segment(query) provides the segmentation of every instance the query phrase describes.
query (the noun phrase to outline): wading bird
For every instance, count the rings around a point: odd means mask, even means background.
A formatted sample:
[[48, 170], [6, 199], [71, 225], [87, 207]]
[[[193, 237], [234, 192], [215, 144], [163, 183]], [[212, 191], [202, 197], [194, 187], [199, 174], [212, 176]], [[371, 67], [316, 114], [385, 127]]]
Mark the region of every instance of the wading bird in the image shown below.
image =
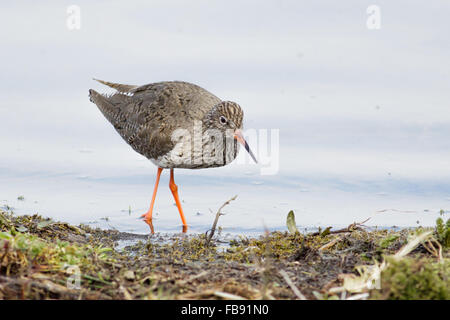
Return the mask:
[[223, 101], [208, 91], [194, 84], [179, 81], [159, 82], [140, 86], [120, 84], [93, 79], [116, 90], [112, 95], [101, 94], [92, 89], [88, 90], [90, 99], [95, 104], [124, 140], [137, 152], [149, 159], [158, 167], [154, 189], [149, 209], [142, 217], [150, 226], [153, 233], [152, 215], [161, 173], [163, 169], [170, 169], [170, 179], [169, 186], [175, 200], [183, 225], [183, 231], [187, 231], [187, 224], [178, 194], [178, 188], [174, 181], [174, 168], [197, 169], [224, 166], [236, 158], [239, 147], [238, 142], [243, 145], [255, 162], [256, 160], [242, 134], [243, 122], [243, 111], [237, 103], [229, 101]]

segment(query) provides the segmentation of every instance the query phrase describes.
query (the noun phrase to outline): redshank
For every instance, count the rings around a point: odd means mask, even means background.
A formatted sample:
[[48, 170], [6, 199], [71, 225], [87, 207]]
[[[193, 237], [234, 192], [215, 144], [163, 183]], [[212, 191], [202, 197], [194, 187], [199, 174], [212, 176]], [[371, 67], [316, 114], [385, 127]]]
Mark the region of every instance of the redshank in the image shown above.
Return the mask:
[[153, 233], [152, 215], [160, 177], [163, 169], [170, 169], [170, 178], [169, 187], [172, 193], [183, 224], [183, 231], [187, 231], [187, 224], [178, 194], [178, 188], [174, 181], [174, 168], [197, 169], [224, 166], [236, 158], [239, 148], [238, 142], [243, 145], [255, 162], [257, 162], [242, 134], [243, 122], [243, 111], [237, 103], [229, 101], [223, 101], [211, 93], [195, 84], [178, 81], [159, 82], [140, 86], [120, 84], [93, 79], [116, 90], [112, 95], [101, 94], [90, 88], [89, 92], [90, 100], [97, 105], [99, 109], [120, 135], [134, 150], [149, 159], [158, 167], [154, 189], [149, 209], [142, 217], [150, 226]]

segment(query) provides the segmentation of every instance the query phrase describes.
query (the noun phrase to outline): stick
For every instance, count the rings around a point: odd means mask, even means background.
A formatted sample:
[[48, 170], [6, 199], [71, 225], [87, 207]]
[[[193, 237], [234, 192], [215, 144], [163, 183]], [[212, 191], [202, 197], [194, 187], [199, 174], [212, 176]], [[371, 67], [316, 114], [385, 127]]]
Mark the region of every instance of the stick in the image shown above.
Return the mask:
[[360, 293], [362, 294], [358, 294], [351, 296], [345, 300], [365, 300], [369, 297], [369, 293]]
[[223, 204], [219, 209], [216, 214], [216, 216], [213, 224], [211, 229], [207, 231], [207, 235], [208, 235], [206, 242], [206, 245], [209, 245], [210, 241], [212, 238], [215, 232], [219, 217], [222, 215], [221, 210], [232, 201], [236, 199], [237, 197], [237, 195], [236, 195], [230, 199]]
[[207, 270], [203, 271], [198, 274], [194, 275], [187, 279], [178, 281], [178, 285], [185, 285], [187, 283], [192, 282], [192, 281], [197, 279], [203, 277], [209, 273], [209, 271], [205, 271]]
[[319, 248], [318, 251], [321, 251], [326, 250], [330, 248], [336, 244], [338, 242], [342, 240], [342, 236], [339, 236], [337, 237], [331, 241]]
[[132, 300], [132, 298], [130, 294], [126, 289], [126, 288], [121, 285], [119, 286], [119, 290], [123, 295], [125, 300]]
[[[341, 229], [332, 231], [329, 231], [329, 234], [334, 234], [351, 232], [357, 230], [365, 230], [360, 227], [369, 220], [370, 220], [370, 217], [365, 220], [361, 222], [357, 223], [356, 222], [351, 224], [346, 228]], [[321, 232], [316, 232], [309, 235], [313, 236], [316, 236], [321, 234]]]
[[26, 278], [17, 278], [0, 276], [0, 282], [4, 283], [7, 285], [14, 285], [21, 286], [30, 285], [33, 287], [44, 290], [44, 291], [49, 292], [74, 299], [75, 299], [79, 296], [79, 292], [75, 290], [66, 288], [58, 284], [53, 283], [49, 279], [42, 282], [38, 281], [34, 281], [30, 279]]
[[290, 278], [286, 271], [285, 271], [281, 269], [279, 272], [282, 276], [286, 282], [290, 287], [296, 296], [301, 300], [307, 300], [306, 298], [295, 285]]
[[215, 295], [221, 298], [231, 300], [246, 300], [246, 299], [240, 296], [232, 294], [225, 292], [219, 291], [215, 291], [214, 294]]

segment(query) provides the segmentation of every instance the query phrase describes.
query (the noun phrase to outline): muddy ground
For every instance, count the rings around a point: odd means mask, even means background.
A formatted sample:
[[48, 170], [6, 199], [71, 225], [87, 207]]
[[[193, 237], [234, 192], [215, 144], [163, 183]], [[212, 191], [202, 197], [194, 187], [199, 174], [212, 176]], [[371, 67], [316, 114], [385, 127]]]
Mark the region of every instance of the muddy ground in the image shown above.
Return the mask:
[[[0, 299], [349, 299], [450, 299], [449, 222], [440, 221], [435, 228], [422, 229], [386, 230], [369, 229], [355, 223], [342, 230], [328, 229], [309, 234], [302, 234], [290, 228], [283, 232], [268, 232], [257, 238], [242, 237], [226, 241], [217, 232], [209, 243], [204, 235], [170, 234], [138, 235], [110, 230], [93, 229], [85, 225], [73, 226], [66, 223], [52, 221], [37, 215], [21, 216], [0, 210]], [[399, 251], [425, 231], [430, 233], [401, 258]], [[378, 282], [361, 286], [355, 285], [375, 274], [374, 267], [380, 267], [381, 275]]]

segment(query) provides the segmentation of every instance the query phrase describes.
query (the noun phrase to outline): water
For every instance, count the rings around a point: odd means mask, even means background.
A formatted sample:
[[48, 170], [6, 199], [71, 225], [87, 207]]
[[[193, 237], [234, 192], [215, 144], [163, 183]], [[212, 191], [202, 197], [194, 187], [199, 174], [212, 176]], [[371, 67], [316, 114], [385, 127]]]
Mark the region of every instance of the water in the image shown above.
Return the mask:
[[[191, 232], [204, 232], [211, 227], [217, 209], [236, 193], [239, 197], [225, 208], [219, 223], [226, 232], [234, 234], [259, 234], [265, 229], [284, 230], [287, 212], [294, 209], [299, 227], [339, 227], [371, 217], [367, 224], [374, 226], [404, 226], [433, 225], [441, 210], [450, 208], [450, 122], [448, 81], [450, 76], [449, 53], [446, 30], [450, 27], [446, 12], [450, 8], [445, 1], [437, 1], [435, 7], [403, 1], [382, 5], [382, 29], [367, 30], [365, 9], [355, 0], [352, 5], [326, 1], [321, 4], [298, 4], [293, 1], [258, 3], [259, 17], [252, 14], [256, 2], [234, 4], [214, 2], [205, 7], [195, 3], [184, 9], [174, 3], [159, 2], [109, 6], [80, 1], [82, 24], [80, 30], [70, 31], [65, 27], [66, 7], [43, 2], [39, 5], [1, 4], [0, 34], [2, 38], [0, 88], [0, 206], [13, 207], [16, 213], [35, 213], [76, 224], [80, 223], [138, 233], [148, 233], [148, 228], [138, 217], [147, 210], [153, 189], [156, 167], [127, 146], [87, 97], [87, 89], [108, 90], [89, 79], [93, 77], [134, 84], [176, 79], [197, 83], [224, 99], [237, 101], [245, 110], [245, 128], [256, 131], [278, 129], [279, 133], [279, 170], [274, 175], [261, 175], [261, 169], [268, 165], [236, 164], [221, 168], [201, 170], [175, 170], [175, 177]], [[154, 218], [155, 232], [179, 232], [181, 228], [179, 215], [168, 187], [168, 172], [164, 170], [157, 197]], [[260, 159], [264, 155], [264, 142], [251, 138], [250, 145]], [[227, 19], [210, 19], [219, 14]]]

